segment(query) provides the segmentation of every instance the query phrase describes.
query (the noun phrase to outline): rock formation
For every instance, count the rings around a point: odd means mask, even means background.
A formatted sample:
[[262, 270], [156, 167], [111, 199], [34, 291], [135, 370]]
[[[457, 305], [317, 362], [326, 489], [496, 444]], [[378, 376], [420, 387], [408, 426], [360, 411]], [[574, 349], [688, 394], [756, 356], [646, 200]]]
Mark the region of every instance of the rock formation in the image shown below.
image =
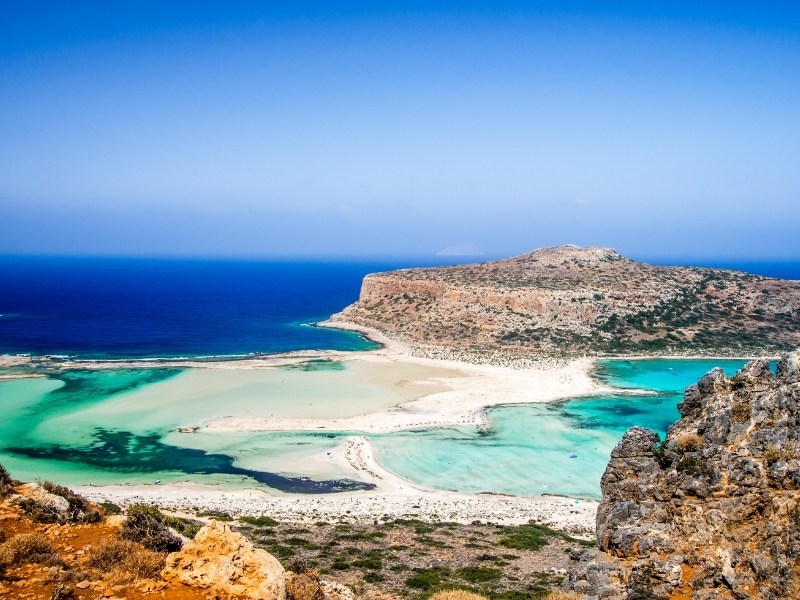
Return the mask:
[[206, 590], [215, 597], [245, 598], [255, 600], [353, 600], [355, 596], [351, 590], [344, 585], [322, 579], [314, 572], [296, 574], [285, 570], [276, 558], [264, 550], [257, 548], [241, 534], [233, 531], [228, 525], [218, 521], [212, 521], [198, 532], [193, 540], [186, 543], [181, 550], [168, 555], [162, 578], [166, 581]]
[[775, 376], [766, 360], [753, 361], [730, 379], [716, 368], [687, 390], [679, 408], [682, 418], [671, 426], [663, 444], [653, 431], [632, 427], [615, 448], [602, 479], [603, 498], [597, 514], [597, 551], [585, 554], [567, 584], [573, 590], [598, 598], [642, 599], [681, 598], [704, 599], [742, 598], [767, 599], [800, 598], [800, 353], [793, 352], [780, 361]]
[[168, 582], [179, 582], [189, 586], [203, 588], [218, 594], [255, 600], [286, 600], [285, 572], [277, 559], [265, 551], [254, 547], [246, 538], [221, 522], [213, 521], [200, 530], [192, 541], [188, 543], [179, 551], [169, 555], [161, 577]]
[[484, 349], [543, 355], [647, 352], [763, 354], [787, 350], [800, 344], [800, 281], [780, 280], [720, 269], [656, 266], [632, 261], [609, 249], [566, 246], [540, 250], [510, 259], [463, 266], [403, 270], [369, 275], [364, 279], [359, 300], [331, 319], [374, 328], [390, 337], [417, 347]]

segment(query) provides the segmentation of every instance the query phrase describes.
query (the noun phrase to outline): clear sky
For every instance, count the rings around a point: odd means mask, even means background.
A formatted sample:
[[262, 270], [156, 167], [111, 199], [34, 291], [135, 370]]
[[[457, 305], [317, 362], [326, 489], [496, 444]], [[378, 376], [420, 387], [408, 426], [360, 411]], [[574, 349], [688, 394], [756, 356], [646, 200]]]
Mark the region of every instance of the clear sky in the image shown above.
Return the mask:
[[44, 2], [5, 0], [0, 13], [0, 254], [55, 254], [238, 256], [434, 256], [437, 252], [506, 255], [560, 243], [612, 246], [633, 257], [800, 258], [800, 2], [514, 2], [369, 1], [365, 2]]

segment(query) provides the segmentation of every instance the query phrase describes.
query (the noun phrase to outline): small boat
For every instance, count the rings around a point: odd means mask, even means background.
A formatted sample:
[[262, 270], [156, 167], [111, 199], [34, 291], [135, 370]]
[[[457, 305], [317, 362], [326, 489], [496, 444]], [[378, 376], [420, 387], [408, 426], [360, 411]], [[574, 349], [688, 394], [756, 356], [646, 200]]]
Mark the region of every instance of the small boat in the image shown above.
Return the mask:
[[577, 458], [578, 455], [574, 453], [573, 452], [570, 456], [570, 458], [573, 458], [571, 459]]
[[160, 484], [161, 482], [160, 478], [159, 480], [158, 478], [156, 481], [155, 479], [155, 484]]

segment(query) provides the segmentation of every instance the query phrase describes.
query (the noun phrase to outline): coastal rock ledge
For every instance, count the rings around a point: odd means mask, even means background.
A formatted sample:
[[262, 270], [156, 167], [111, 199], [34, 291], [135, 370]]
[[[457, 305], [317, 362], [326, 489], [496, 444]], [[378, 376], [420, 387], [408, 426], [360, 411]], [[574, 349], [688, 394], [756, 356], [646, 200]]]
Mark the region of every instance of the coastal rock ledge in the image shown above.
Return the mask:
[[614, 450], [601, 482], [603, 498], [598, 510], [596, 531], [599, 550], [585, 552], [566, 582], [567, 588], [591, 598], [612, 599], [769, 599], [800, 598], [800, 353], [794, 352], [779, 360], [776, 377], [767, 360], [754, 360], [730, 379], [719, 369], [714, 369], [687, 390], [679, 408], [682, 418], [670, 427], [666, 439], [660, 443], [658, 434], [642, 428], [631, 428]]

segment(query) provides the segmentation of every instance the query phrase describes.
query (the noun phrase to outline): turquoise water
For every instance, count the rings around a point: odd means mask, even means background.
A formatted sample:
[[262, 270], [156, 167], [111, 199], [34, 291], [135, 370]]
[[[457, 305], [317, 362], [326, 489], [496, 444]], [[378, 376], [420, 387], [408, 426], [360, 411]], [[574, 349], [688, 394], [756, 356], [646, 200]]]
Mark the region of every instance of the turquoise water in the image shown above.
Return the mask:
[[[299, 433], [200, 432], [193, 434], [177, 433], [175, 427], [217, 416], [274, 413], [278, 416], [300, 416], [350, 410], [353, 414], [392, 405], [417, 393], [397, 386], [378, 388], [367, 379], [383, 366], [315, 360], [301, 367], [261, 371], [161, 369], [133, 369], [70, 371], [39, 378], [0, 381], [0, 410], [11, 417], [0, 420], [0, 461], [20, 479], [47, 478], [66, 484], [102, 484], [189, 480], [235, 487], [261, 485], [288, 492], [329, 492], [364, 487], [344, 474], [327, 455], [348, 433]], [[630, 389], [630, 393], [575, 399], [556, 404], [512, 405], [488, 410], [488, 426], [479, 431], [467, 428], [434, 429], [370, 436], [380, 461], [391, 470], [417, 484], [474, 493], [491, 492], [530, 495], [546, 493], [592, 498], [599, 496], [599, 481], [611, 451], [626, 429], [637, 424], [661, 433], [678, 417], [677, 406], [685, 389], [716, 365], [732, 375], [745, 361], [719, 360], [646, 360], [602, 362], [596, 376], [610, 385]], [[400, 379], [414, 378], [414, 373], [394, 373]]]
[[[247, 434], [238, 435], [239, 454], [226, 452], [221, 437], [214, 438], [217, 448], [185, 444], [195, 436], [174, 434], [174, 426], [192, 416], [201, 407], [192, 405], [191, 398], [180, 398], [169, 386], [187, 374], [203, 376], [209, 372], [178, 369], [118, 369], [114, 370], [77, 370], [36, 378], [0, 381], [0, 411], [15, 418], [0, 419], [0, 460], [19, 480], [48, 479], [65, 484], [149, 483], [157, 479], [165, 482], [187, 480], [236, 486], [259, 483], [284, 492], [320, 493], [369, 488], [362, 483], [343, 478], [313, 479], [248, 467], [238, 462], [240, 456], [259, 448]], [[285, 371], [227, 371], [221, 373], [226, 376], [239, 374], [250, 379], [266, 373], [289, 378]], [[335, 437], [318, 435], [317, 446], [327, 449], [335, 445]], [[308, 373], [297, 371], [296, 377], [322, 376], [330, 368]], [[229, 436], [226, 445], [236, 448], [236, 443]], [[153, 390], [167, 390], [164, 394], [153, 394]], [[225, 408], [229, 410], [236, 403], [232, 400]], [[161, 408], [161, 418], [153, 419]]]
[[482, 432], [466, 429], [445, 429], [398, 433], [374, 438], [379, 460], [391, 470], [412, 481], [431, 487], [476, 493], [489, 492], [529, 495], [548, 493], [589, 498], [599, 497], [601, 477], [613, 448], [628, 428], [637, 425], [653, 429], [663, 437], [669, 425], [680, 417], [676, 406], [682, 399], [684, 390], [717, 365], [732, 376], [746, 361], [727, 360], [639, 360], [602, 362], [596, 376], [612, 386], [656, 392], [648, 395], [612, 395], [575, 399], [555, 404], [501, 406], [488, 411], [489, 426]]

